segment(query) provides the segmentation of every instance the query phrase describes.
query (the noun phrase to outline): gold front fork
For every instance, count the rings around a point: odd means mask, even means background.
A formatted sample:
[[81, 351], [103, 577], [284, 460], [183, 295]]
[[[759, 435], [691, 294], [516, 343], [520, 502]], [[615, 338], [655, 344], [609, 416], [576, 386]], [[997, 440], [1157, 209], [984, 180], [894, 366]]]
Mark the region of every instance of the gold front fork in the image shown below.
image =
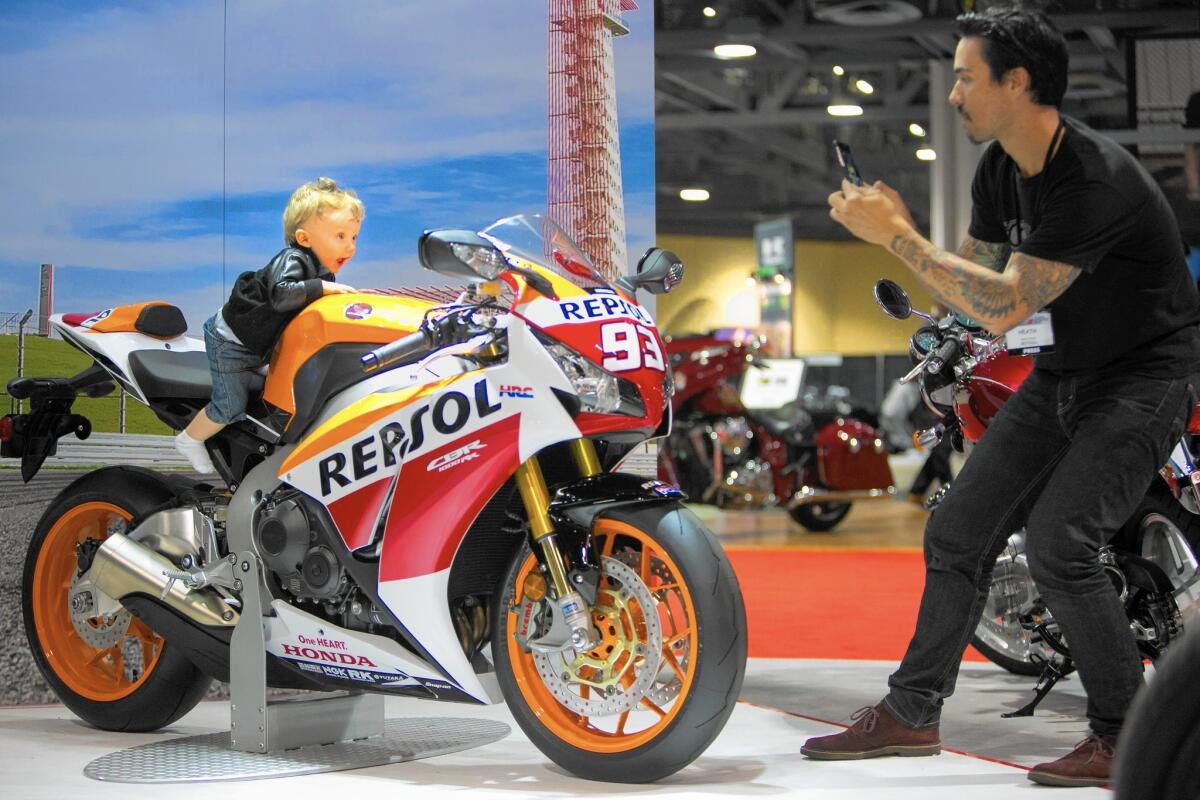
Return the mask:
[[[561, 555], [554, 540], [554, 527], [549, 515], [550, 499], [544, 476], [536, 457], [531, 457], [518, 467], [515, 474], [515, 480], [526, 510], [534, 543], [541, 549], [543, 563], [547, 566], [563, 617], [572, 631], [572, 639], [578, 649], [590, 647], [592, 638], [590, 617], [582, 599], [569, 583]], [[601, 466], [593, 444], [590, 440], [581, 439], [570, 442], [570, 451], [581, 473], [587, 478], [600, 473]]]

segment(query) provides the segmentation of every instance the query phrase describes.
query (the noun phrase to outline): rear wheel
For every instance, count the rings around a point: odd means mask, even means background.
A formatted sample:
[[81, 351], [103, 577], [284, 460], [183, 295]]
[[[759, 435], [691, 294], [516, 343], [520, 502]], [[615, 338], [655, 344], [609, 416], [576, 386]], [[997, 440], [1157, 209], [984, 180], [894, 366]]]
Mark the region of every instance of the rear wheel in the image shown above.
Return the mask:
[[[528, 544], [521, 549], [504, 579], [493, 618], [493, 654], [501, 686], [515, 719], [536, 746], [554, 762], [582, 778], [640, 784], [673, 774], [699, 756], [722, 729], [740, 691], [746, 659], [745, 614], [740, 590], [727, 558], [707, 529], [687, 509], [671, 503], [618, 511], [594, 524], [593, 541], [603, 567], [592, 618], [600, 642], [591, 652], [527, 652], [517, 640], [528, 578], [541, 573]], [[533, 605], [535, 626], [548, 624], [547, 600]]]
[[115, 468], [88, 474], [64, 490], [45, 511], [31, 540], [24, 565], [22, 596], [26, 635], [37, 666], [52, 689], [70, 710], [95, 727], [110, 730], [151, 731], [170, 724], [191, 709], [203, 696], [212, 681], [146, 625], [123, 609], [108, 620], [81, 606], [72, 589], [79, 575], [79, 551], [97, 546], [114, 531], [123, 532], [127, 522], [170, 499], [169, 491], [144, 472]]
[[798, 506], [789, 510], [790, 516], [798, 523], [808, 530], [814, 532], [823, 532], [831, 530], [835, 527], [844, 519], [851, 509], [852, 503], [830, 503], [811, 503]]

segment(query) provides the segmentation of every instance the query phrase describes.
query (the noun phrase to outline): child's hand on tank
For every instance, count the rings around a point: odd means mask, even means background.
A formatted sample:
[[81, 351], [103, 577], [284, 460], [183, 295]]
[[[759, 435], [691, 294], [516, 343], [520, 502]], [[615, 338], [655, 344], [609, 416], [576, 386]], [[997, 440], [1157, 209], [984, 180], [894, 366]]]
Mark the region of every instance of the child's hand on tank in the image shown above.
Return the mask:
[[323, 282], [323, 295], [350, 293], [356, 292], [358, 290], [350, 286], [340, 283], [325, 281], [327, 282]]

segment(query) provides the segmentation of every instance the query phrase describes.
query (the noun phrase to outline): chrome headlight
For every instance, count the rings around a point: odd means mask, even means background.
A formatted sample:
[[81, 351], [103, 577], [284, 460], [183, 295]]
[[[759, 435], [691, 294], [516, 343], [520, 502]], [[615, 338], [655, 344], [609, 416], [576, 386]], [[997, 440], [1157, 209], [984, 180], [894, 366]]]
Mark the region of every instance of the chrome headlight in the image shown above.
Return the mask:
[[596, 365], [574, 350], [535, 331], [536, 335], [564, 373], [581, 403], [581, 410], [593, 413], [633, 416], [646, 416], [645, 406], [636, 387], [632, 383], [613, 374]]

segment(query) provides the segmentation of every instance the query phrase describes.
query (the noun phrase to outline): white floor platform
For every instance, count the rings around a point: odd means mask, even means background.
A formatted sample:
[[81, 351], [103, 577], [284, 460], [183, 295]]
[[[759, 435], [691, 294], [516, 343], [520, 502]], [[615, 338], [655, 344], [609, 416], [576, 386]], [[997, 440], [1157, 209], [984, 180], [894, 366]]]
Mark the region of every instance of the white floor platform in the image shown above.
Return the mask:
[[506, 722], [514, 727], [511, 736], [477, 749], [423, 760], [349, 771], [258, 781], [158, 785], [102, 783], [85, 778], [82, 770], [93, 759], [137, 744], [228, 729], [228, 703], [205, 702], [167, 731], [154, 734], [113, 734], [88, 728], [61, 707], [0, 708], [0, 797], [10, 800], [70, 797], [107, 798], [165, 797], [180, 792], [189, 798], [355, 798], [439, 797], [468, 798], [651, 797], [655, 798], [784, 797], [811, 800], [960, 800], [994, 800], [1051, 794], [1076, 800], [1112, 796], [1103, 789], [1049, 789], [1031, 784], [1022, 766], [1062, 755], [1087, 733], [1078, 680], [1060, 685], [1033, 719], [1002, 720], [998, 713], [1016, 708], [1030, 696], [1031, 679], [1012, 677], [987, 664], [964, 667], [957, 694], [948, 704], [942, 728], [943, 745], [954, 750], [933, 758], [895, 758], [827, 763], [808, 761], [797, 753], [806, 737], [836, 732], [840, 726], [826, 720], [846, 722], [851, 711], [878, 700], [892, 665], [875, 662], [752, 660], [742, 698], [720, 738], [692, 766], [659, 784], [639, 786], [595, 783], [574, 778], [551, 763], [525, 739], [504, 706], [476, 707], [389, 698], [387, 717], [478, 717]]

